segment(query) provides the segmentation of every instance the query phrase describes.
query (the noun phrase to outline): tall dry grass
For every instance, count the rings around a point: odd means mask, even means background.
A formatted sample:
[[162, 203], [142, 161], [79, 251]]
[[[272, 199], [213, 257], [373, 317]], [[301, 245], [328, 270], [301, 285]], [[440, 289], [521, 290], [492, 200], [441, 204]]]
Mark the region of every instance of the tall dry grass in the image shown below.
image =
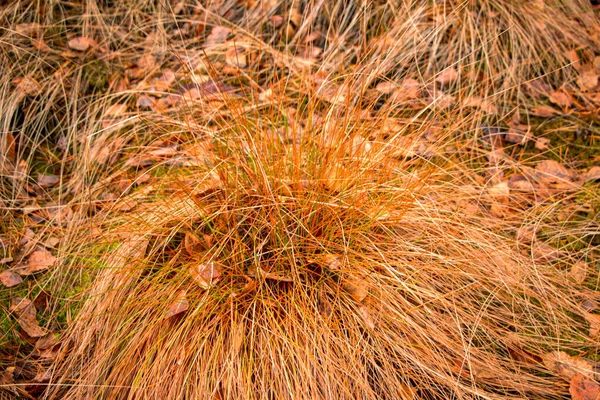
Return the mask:
[[[0, 105], [3, 130], [17, 139], [16, 155], [3, 142], [2, 211], [8, 226], [20, 224], [19, 210], [30, 198], [26, 185], [35, 182], [35, 166], [52, 164], [64, 183], [46, 193], [43, 200], [67, 204], [73, 209], [59, 253], [62, 267], [53, 272], [56, 291], [84, 273], [90, 285], [79, 295], [82, 308], [62, 336], [61, 353], [53, 365], [44, 398], [560, 398], [569, 389], [540, 362], [539, 356], [553, 350], [589, 351], [588, 325], [579, 314], [581, 300], [595, 296], [586, 286], [565, 278], [565, 271], [536, 256], [513, 235], [521, 225], [533, 223], [547, 227], [558, 197], [531, 208], [529, 198], [507, 206], [485, 175], [489, 148], [477, 142], [482, 122], [493, 124], [521, 105], [536, 102], [522, 86], [536, 78], [557, 88], [574, 80], [568, 50], [589, 61], [597, 51], [598, 19], [585, 1], [519, 2], [505, 0], [448, 2], [189, 2], [174, 16], [178, 4], [137, 0], [106, 2], [91, 0], [82, 3], [17, 1], [2, 8], [2, 72]], [[173, 69], [179, 85], [193, 87], [194, 76], [226, 83], [211, 99], [184, 99], [180, 108], [142, 110], [136, 106], [139, 95], [163, 96], [144, 84], [166, 67]], [[213, 26], [225, 26], [250, 55], [249, 67], [234, 75], [223, 73], [226, 44], [199, 51]], [[116, 84], [143, 54], [153, 54], [159, 65], [125, 89]], [[78, 35], [94, 38], [107, 53], [62, 54], [68, 38]], [[406, 79], [414, 79], [420, 90], [415, 98], [388, 96], [373, 88], [384, 81], [401, 88]], [[158, 144], [175, 148], [175, 157], [165, 157], [147, 169], [131, 161], [149, 156]], [[106, 124], [105, 112], [113, 104], [127, 104], [130, 110], [116, 128]], [[497, 107], [497, 113], [459, 104], [474, 95]], [[589, 222], [563, 232], [582, 239], [595, 233]], [[591, 249], [560, 256], [567, 268]], [[508, 159], [502, 167], [507, 171], [527, 170], [520, 160]], [[508, 211], [503, 219], [488, 212], [499, 203]], [[452, 68], [457, 78], [440, 84], [439, 76]], [[323, 52], [313, 54], [305, 37], [320, 32], [311, 42]], [[14, 82], [25, 75], [35, 80], [32, 88]], [[26, 160], [22, 178], [15, 177], [19, 160]], [[456, 97], [456, 104], [445, 107], [443, 94]], [[270, 17], [282, 16], [282, 26], [274, 29]], [[39, 23], [31, 33], [16, 24]], [[123, 176], [134, 177], [126, 186], [116, 184]], [[582, 194], [598, 199], [593, 190], [581, 189]], [[39, 38], [51, 49], [40, 49]]]

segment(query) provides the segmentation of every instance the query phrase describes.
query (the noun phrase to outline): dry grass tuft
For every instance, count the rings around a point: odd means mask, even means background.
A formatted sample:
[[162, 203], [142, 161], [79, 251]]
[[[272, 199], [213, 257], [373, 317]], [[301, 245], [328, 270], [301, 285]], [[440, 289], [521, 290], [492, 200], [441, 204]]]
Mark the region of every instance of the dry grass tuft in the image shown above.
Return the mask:
[[[18, 250], [23, 257], [48, 235], [59, 235], [55, 269], [28, 279], [19, 297], [49, 291], [52, 304], [40, 325], [60, 332], [60, 354], [19, 356], [39, 367], [35, 390], [43, 398], [219, 398], [224, 399], [339, 398], [563, 398], [569, 389], [540, 357], [553, 350], [586, 356], [598, 351], [580, 302], [597, 300], [597, 221], [579, 218], [583, 206], [592, 214], [599, 201], [596, 182], [571, 179], [552, 179], [535, 169], [541, 157], [563, 155], [554, 148], [530, 158], [526, 144], [507, 145], [493, 129], [511, 119], [517, 127], [531, 128], [512, 113], [546, 101], [554, 89], [572, 90], [577, 76], [598, 55], [598, 17], [586, 0], [522, 1], [501, 0], [373, 2], [341, 1], [154, 2], [148, 0], [19, 2], [0, 7], [0, 39], [0, 180], [1, 235], [21, 240], [22, 231], [33, 230], [36, 239]], [[569, 121], [596, 133], [592, 98], [577, 91], [558, 114], [583, 106]], [[589, 259], [589, 272], [572, 275], [573, 267]], [[56, 184], [41, 187], [39, 175], [56, 176]], [[0, 292], [0, 309], [15, 292]]]
[[[280, 124], [283, 113], [273, 105], [243, 113], [233, 102], [212, 136], [199, 138], [190, 130], [182, 147], [194, 146], [206, 164], [196, 168], [169, 171], [144, 192], [127, 197], [139, 206], [130, 213], [104, 221], [109, 237], [117, 238], [118, 248], [108, 256], [64, 345], [65, 351], [50, 389], [50, 397], [72, 398], [99, 397], [166, 398], [403, 398], [447, 398], [455, 396], [518, 397], [551, 397], [556, 392], [541, 375], [543, 368], [531, 360], [514, 358], [510, 353], [541, 354], [551, 348], [575, 349], [580, 345], [570, 339], [586, 329], [565, 311], [577, 309], [578, 293], [555, 269], [520, 255], [514, 242], [481, 219], [476, 225], [466, 213], [452, 208], [450, 202], [476, 198], [448, 181], [448, 166], [414, 168], [416, 161], [397, 156], [410, 125], [399, 135], [382, 135], [383, 120], [358, 121], [356, 111], [325, 110], [325, 122], [316, 125], [301, 114], [317, 115], [314, 104], [296, 113], [297, 124]], [[409, 137], [416, 138], [430, 127], [421, 124]], [[455, 128], [449, 124], [445, 132], [450, 136]]]

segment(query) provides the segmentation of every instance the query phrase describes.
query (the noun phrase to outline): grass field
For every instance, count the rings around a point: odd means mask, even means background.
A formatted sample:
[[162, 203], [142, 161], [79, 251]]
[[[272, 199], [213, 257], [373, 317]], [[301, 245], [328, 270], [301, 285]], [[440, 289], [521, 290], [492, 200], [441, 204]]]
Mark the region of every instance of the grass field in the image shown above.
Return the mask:
[[600, 8], [588, 0], [409, 0], [405, 1], [149, 0], [14, 0], [0, 5], [0, 399], [464, 399], [600, 399], [600, 113]]

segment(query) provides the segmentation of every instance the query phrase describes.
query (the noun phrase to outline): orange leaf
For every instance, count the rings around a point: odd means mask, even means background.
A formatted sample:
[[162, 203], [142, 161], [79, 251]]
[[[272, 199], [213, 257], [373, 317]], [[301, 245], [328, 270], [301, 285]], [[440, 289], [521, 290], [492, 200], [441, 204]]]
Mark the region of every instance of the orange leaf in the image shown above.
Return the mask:
[[435, 80], [439, 83], [443, 85], [447, 84], [452, 83], [457, 80], [458, 76], [458, 73], [455, 68], [451, 67], [446, 69], [439, 74], [437, 76]]
[[68, 41], [68, 47], [73, 50], [80, 51], [85, 51], [92, 47], [95, 47], [97, 44], [94, 39], [86, 37], [81, 36], [72, 39]]
[[189, 308], [189, 303], [186, 297], [186, 290], [181, 290], [178, 295], [176, 300], [170, 305], [164, 318], [167, 319], [184, 312]]
[[571, 379], [569, 391], [571, 395], [573, 400], [595, 400], [600, 399], [600, 385], [595, 381], [586, 376], [581, 374], [577, 374]]

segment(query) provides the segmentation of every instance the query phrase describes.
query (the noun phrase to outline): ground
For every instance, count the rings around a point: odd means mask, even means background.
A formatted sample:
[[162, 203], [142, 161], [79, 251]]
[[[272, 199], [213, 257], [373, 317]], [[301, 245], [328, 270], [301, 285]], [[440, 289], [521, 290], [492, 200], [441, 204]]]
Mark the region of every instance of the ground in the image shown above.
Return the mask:
[[303, 1], [89, 0], [85, 2], [19, 0], [0, 6], [0, 213], [0, 398], [331, 398], [539, 398], [594, 399], [600, 395], [600, 292], [600, 150], [600, 9], [587, 0], [515, 1], [508, 0], [434, 1]]

